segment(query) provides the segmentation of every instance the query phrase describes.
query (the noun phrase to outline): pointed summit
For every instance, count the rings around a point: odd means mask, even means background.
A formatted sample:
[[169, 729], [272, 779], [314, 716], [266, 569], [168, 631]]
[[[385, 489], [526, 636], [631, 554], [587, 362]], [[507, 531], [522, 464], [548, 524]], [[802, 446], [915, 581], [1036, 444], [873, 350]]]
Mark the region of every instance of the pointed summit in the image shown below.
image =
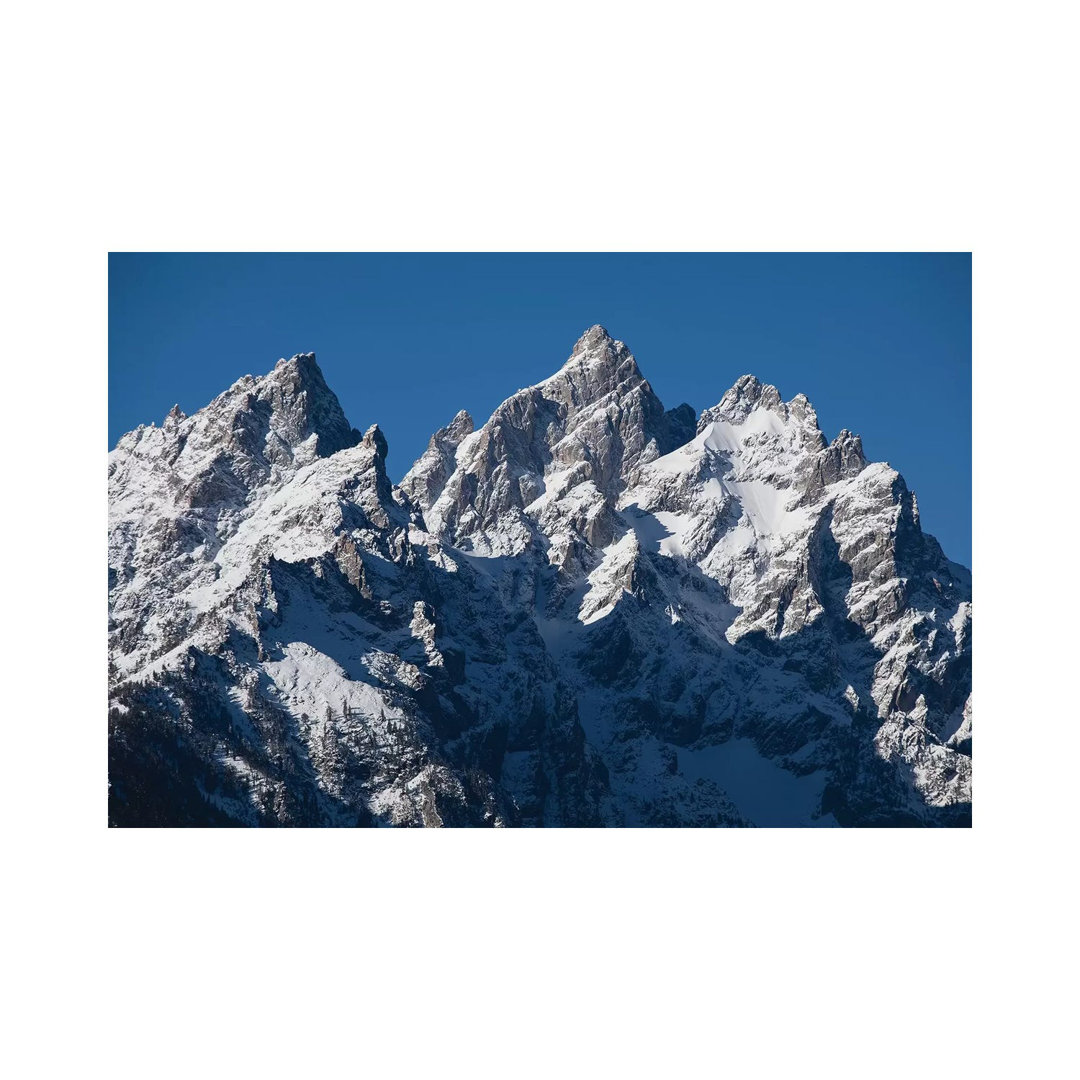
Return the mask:
[[363, 436], [362, 445], [373, 449], [377, 458], [384, 462], [388, 452], [388, 444], [386, 438], [377, 423], [370, 426]]
[[273, 430], [289, 445], [295, 447], [313, 434], [316, 438], [316, 455], [325, 457], [357, 443], [360, 437], [347, 420], [338, 399], [326, 382], [313, 352], [297, 353], [288, 360], [281, 359], [268, 375], [257, 381], [256, 398], [269, 403], [274, 415]]
[[837, 468], [836, 475], [844, 478], [856, 475], [866, 467], [867, 463], [864, 452], [861, 436], [854, 434], [844, 427], [839, 433], [834, 441], [829, 445], [828, 450], [835, 459]]
[[436, 431], [429, 441], [427, 448], [402, 479], [400, 487], [421, 510], [427, 511], [442, 490], [456, 466], [456, 452], [462, 441], [475, 430], [473, 420], [468, 411], [460, 410], [448, 425]]
[[633, 355], [623, 342], [613, 338], [601, 324], [594, 324], [576, 342], [570, 355], [559, 371], [532, 389], [542, 389], [545, 396], [563, 402], [572, 413], [596, 403], [613, 393], [623, 395], [633, 391], [639, 384], [652, 393], [640, 371]]
[[[591, 495], [610, 507], [638, 465], [662, 455], [693, 436], [693, 411], [685, 405], [668, 413], [640, 371], [630, 350], [598, 323], [582, 333], [562, 368], [538, 384], [521, 390], [503, 402], [477, 432], [454, 440], [452, 456], [438, 447], [438, 437], [403, 482], [403, 488], [423, 507], [428, 529], [462, 543], [475, 541], [494, 550], [518, 550], [528, 539], [530, 527], [523, 522], [528, 509], [547, 490], [552, 477], [559, 476], [561, 484], [590, 485]], [[511, 536], [506, 530], [511, 518], [517, 523]], [[492, 531], [502, 529], [506, 536], [492, 537]]]
[[312, 351], [297, 353], [288, 359], [282, 358], [278, 360], [275, 366], [275, 370], [279, 370], [283, 368], [293, 368], [298, 370], [302, 369], [319, 371], [316, 361], [316, 354]]
[[802, 433], [800, 437], [807, 445], [824, 446], [824, 438], [819, 432], [816, 411], [803, 393], [796, 394], [789, 402], [784, 402], [777, 388], [770, 384], [764, 384], [751, 373], [740, 377], [716, 405], [703, 411], [697, 423], [697, 430], [699, 434], [716, 421], [740, 427], [748, 422], [755, 413], [774, 413], [774, 420], [769, 420], [759, 417], [755, 422], [767, 429], [778, 422], [784, 425], [793, 425]]
[[614, 346], [616, 343], [605, 327], [600, 324], [594, 324], [585, 331], [574, 345], [571, 356], [575, 357], [581, 353], [609, 346]]
[[595, 324], [584, 332], [576, 342], [567, 361], [563, 366], [563, 370], [582, 361], [612, 365], [628, 359], [637, 372], [636, 362], [629, 350], [622, 341], [614, 339], [602, 325]]
[[175, 404], [165, 418], [162, 425], [163, 430], [171, 434], [178, 430], [180, 423], [186, 419], [186, 415], [180, 408], [179, 404]]
[[741, 423], [757, 407], [773, 409], [782, 402], [778, 390], [772, 385], [762, 384], [753, 374], [747, 374], [740, 377], [726, 393], [718, 404], [704, 414], [699, 426], [716, 419], [721, 419], [731, 423]]
[[163, 484], [182, 507], [208, 508], [234, 507], [246, 503], [251, 493], [274, 478], [281, 478], [321, 457], [325, 458], [360, 441], [360, 435], [349, 424], [336, 396], [327, 385], [312, 353], [300, 353], [287, 360], [281, 358], [270, 372], [261, 376], [244, 375], [206, 406], [187, 418], [176, 405], [165, 418], [162, 428], [141, 428], [122, 437], [113, 453], [111, 468], [116, 482], [122, 484], [125, 477], [151, 472], [154, 485]]

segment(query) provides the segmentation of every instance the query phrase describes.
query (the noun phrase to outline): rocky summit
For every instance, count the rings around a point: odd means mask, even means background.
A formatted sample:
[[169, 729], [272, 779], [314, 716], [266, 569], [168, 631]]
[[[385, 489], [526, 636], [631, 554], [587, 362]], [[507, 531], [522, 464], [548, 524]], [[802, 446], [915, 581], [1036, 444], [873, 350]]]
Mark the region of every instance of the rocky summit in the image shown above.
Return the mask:
[[387, 442], [380, 429], [353, 430], [311, 353], [281, 361], [264, 377], [245, 376], [192, 417], [175, 408], [162, 423], [128, 432], [109, 455], [109, 819], [115, 826], [966, 826], [971, 822], [971, 577], [922, 530], [916, 498], [893, 467], [866, 461], [860, 438], [845, 430], [828, 442], [806, 396], [784, 401], [776, 388], [744, 375], [710, 409], [664, 408], [625, 345], [594, 325], [553, 376], [506, 399], [481, 427], [459, 411], [396, 486], [386, 473]]

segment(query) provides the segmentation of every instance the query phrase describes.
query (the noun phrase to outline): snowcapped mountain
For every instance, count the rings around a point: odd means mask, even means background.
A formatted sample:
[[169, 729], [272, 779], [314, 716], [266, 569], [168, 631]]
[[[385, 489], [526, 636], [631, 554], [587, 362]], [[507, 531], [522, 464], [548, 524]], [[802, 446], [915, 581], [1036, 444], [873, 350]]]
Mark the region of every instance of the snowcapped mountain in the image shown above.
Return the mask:
[[283, 360], [263, 378], [244, 377], [193, 417], [174, 409], [160, 426], [141, 427], [120, 439], [109, 460], [110, 821], [118, 825], [967, 825], [971, 814], [971, 576], [922, 531], [915, 498], [895, 469], [866, 461], [860, 439], [845, 430], [828, 443], [805, 396], [784, 403], [776, 389], [745, 375], [711, 408], [665, 410], [625, 345], [594, 325], [555, 375], [506, 399], [479, 429], [463, 411], [438, 433], [397, 487], [387, 477], [383, 433], [353, 430], [310, 353]]

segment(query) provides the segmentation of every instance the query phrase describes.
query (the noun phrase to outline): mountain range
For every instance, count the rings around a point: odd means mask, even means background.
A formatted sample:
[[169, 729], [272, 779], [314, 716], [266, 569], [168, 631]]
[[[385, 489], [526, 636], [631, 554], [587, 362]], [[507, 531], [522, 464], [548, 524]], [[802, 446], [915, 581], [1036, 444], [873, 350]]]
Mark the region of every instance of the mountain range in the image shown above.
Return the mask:
[[109, 822], [116, 826], [965, 826], [971, 823], [971, 576], [921, 526], [917, 500], [895, 468], [866, 460], [860, 437], [844, 429], [829, 442], [804, 394], [784, 402], [776, 388], [745, 374], [708, 409], [664, 408], [625, 345], [593, 325], [552, 377], [509, 396], [479, 428], [465, 411], [452, 418], [397, 485], [386, 474], [387, 441], [380, 429], [354, 430], [311, 353], [283, 360], [261, 377], [245, 376], [191, 417], [179, 410], [123, 436], [109, 456]]

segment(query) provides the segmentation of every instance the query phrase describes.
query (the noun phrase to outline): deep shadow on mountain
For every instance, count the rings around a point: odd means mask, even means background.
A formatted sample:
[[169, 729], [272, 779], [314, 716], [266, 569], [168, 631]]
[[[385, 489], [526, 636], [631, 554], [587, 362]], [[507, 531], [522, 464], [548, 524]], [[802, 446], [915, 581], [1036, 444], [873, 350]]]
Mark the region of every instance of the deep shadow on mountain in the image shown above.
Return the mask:
[[[782, 636], [791, 595], [778, 597], [773, 635], [762, 629], [745, 634], [734, 643], [701, 638], [660, 616], [652, 579], [671, 571], [672, 559], [651, 552], [615, 609], [589, 627], [574, 660], [611, 694], [611, 716], [597, 725], [602, 741], [613, 744], [628, 737], [647, 735], [666, 745], [694, 752], [748, 738], [763, 757], [780, 763], [796, 777], [820, 772], [824, 779], [819, 813], [844, 826], [970, 826], [970, 803], [935, 808], [915, 798], [903, 769], [881, 758], [875, 742], [881, 723], [871, 693], [874, 670], [882, 656], [864, 628], [849, 617], [845, 600], [855, 578], [851, 566], [841, 558], [829, 510], [816, 528], [808, 571], [824, 613], [795, 632]], [[952, 659], [943, 689], [928, 678], [903, 691], [913, 703], [919, 692], [932, 693], [931, 706], [952, 709], [961, 704], [971, 660], [966, 654]], [[692, 566], [697, 587], [711, 592], [717, 610], [727, 602], [726, 591]], [[645, 534], [662, 539], [668, 532], [659, 522]], [[860, 704], [840, 703], [849, 684]], [[635, 632], [649, 622], [651, 633]], [[682, 672], [682, 679], [672, 680], [672, 670]], [[777, 697], [786, 707], [769, 707]]]
[[[492, 625], [469, 628], [468, 603], [480, 603], [491, 617], [503, 577], [476, 571], [464, 596], [461, 576], [422, 561], [389, 612], [377, 595], [367, 596], [332, 562], [270, 563], [270, 577], [279, 609], [262, 620], [259, 642], [235, 633], [230, 649], [241, 663], [281, 657], [278, 641], [300, 640], [315, 645], [354, 679], [386, 691], [410, 714], [409, 730], [398, 750], [403, 774], [414, 761], [438, 761], [457, 777], [464, 791], [483, 797], [507, 824], [542, 824], [550, 792], [561, 791], [560, 806], [574, 805], [577, 825], [612, 823], [600, 809], [613, 796], [606, 758], [629, 738], [647, 735], [663, 746], [693, 751], [745, 739], [795, 777], [824, 772], [820, 811], [843, 826], [968, 826], [971, 805], [914, 808], [901, 772], [877, 754], [874, 741], [881, 721], [863, 706], [843, 710], [835, 704], [845, 682], [853, 685], [860, 702], [870, 701], [871, 677], [880, 655], [843, 603], [854, 579], [825, 518], [815, 537], [814, 586], [825, 614], [795, 633], [776, 638], [758, 630], [722, 647], [695, 639], [682, 624], [669, 625], [658, 649], [641, 648], [634, 624], [666, 624], [649, 605], [649, 574], [664, 574], [670, 561], [656, 555], [645, 561], [639, 595], [629, 591], [612, 614], [588, 629], [581, 664], [607, 696], [600, 743], [590, 745], [574, 701], [554, 710], [536, 693], [516, 713], [484, 718], [463, 694], [471, 671], [514, 665], [513, 651], [547, 653], [534, 623], [510, 607]], [[375, 822], [365, 802], [368, 761], [345, 744], [332, 748], [348, 781], [335, 795], [322, 789], [297, 721], [264, 684], [241, 710], [223, 689], [230, 684], [221, 659], [193, 651], [183, 675], [166, 672], [144, 689], [129, 687], [110, 719], [110, 824], [131, 826], [244, 825], [369, 825]], [[458, 629], [439, 666], [428, 665], [407, 630], [412, 606], [421, 595], [444, 611]], [[372, 636], [418, 665], [423, 675], [418, 686], [364, 668]], [[506, 789], [505, 769], [524, 754], [537, 761], [532, 800]], [[672, 650], [681, 650], [706, 672], [695, 688], [663, 675]], [[276, 805], [254, 806], [240, 777], [249, 768], [277, 783]], [[800, 710], [770, 712], [768, 700], [754, 698], [766, 672], [771, 692], [787, 696], [813, 692]], [[468, 809], [471, 798], [449, 824], [478, 825], [491, 820]], [[718, 604], [727, 601], [723, 590], [694, 567], [699, 589], [711, 589]], [[335, 630], [322, 632], [311, 621], [313, 611], [333, 617]], [[178, 700], [195, 723], [183, 727], [171, 714]], [[788, 615], [782, 596], [777, 611], [777, 634]], [[355, 620], [354, 637], [343, 632]]]

